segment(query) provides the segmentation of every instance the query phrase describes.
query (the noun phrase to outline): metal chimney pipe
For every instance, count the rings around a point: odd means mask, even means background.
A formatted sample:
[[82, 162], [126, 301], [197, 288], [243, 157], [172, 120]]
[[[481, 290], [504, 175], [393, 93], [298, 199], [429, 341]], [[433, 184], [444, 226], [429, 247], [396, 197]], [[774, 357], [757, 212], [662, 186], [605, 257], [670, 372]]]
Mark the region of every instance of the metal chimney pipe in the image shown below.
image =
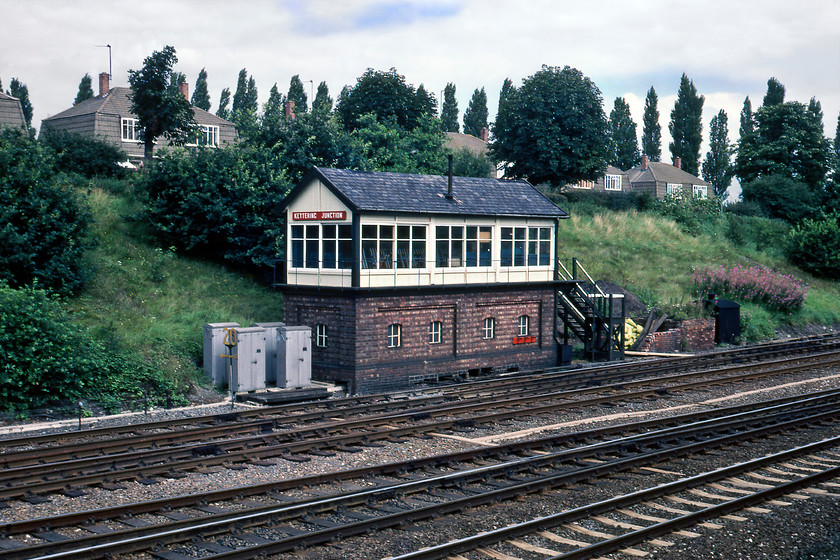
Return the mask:
[[453, 156], [451, 153], [448, 157], [448, 191], [446, 197], [448, 199], [452, 199], [454, 195], [453, 194]]

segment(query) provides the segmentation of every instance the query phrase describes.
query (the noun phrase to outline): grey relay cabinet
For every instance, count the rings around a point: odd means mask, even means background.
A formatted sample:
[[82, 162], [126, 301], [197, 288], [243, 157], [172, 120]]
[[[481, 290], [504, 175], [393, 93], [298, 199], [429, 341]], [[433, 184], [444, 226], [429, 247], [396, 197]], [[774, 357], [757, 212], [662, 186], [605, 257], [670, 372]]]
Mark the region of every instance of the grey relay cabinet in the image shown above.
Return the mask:
[[227, 384], [227, 370], [229, 363], [229, 359], [220, 356], [228, 353], [227, 348], [224, 344], [226, 329], [241, 327], [237, 322], [224, 322], [222, 323], [215, 323], [205, 324], [203, 328], [203, 358], [204, 368], [206, 372], [211, 378], [214, 385]]
[[311, 328], [306, 326], [286, 326], [277, 328], [277, 337], [276, 341], [277, 355], [276, 369], [277, 381], [277, 386], [288, 388], [303, 387], [311, 385]]
[[277, 360], [277, 349], [278, 329], [286, 325], [282, 322], [262, 322], [256, 323], [252, 326], [264, 328], [266, 332], [266, 349], [265, 360], [266, 366], [265, 381], [268, 385], [277, 383], [277, 374], [276, 370]]
[[230, 389], [235, 392], [247, 392], [265, 388], [266, 366], [266, 329], [259, 327], [237, 328], [237, 345], [232, 349], [237, 358], [232, 360], [233, 364], [231, 375]]

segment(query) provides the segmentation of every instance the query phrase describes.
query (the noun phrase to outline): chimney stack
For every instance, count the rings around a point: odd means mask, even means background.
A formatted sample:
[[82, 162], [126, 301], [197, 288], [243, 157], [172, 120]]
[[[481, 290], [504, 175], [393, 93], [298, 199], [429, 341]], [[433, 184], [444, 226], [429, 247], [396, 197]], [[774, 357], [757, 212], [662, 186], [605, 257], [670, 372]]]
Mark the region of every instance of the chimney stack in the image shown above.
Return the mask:
[[110, 88], [109, 85], [109, 74], [104, 72], [99, 74], [99, 95], [100, 97], [104, 96], [108, 93]]
[[295, 103], [292, 101], [287, 101], [285, 105], [285, 115], [286, 119], [291, 120], [295, 120]]
[[681, 158], [679, 157], [675, 157], [674, 160], [674, 167], [678, 168], [676, 169], [681, 169]]
[[641, 169], [642, 171], [647, 170], [647, 169], [649, 165], [649, 156], [647, 155], [642, 155], [641, 162]]
[[488, 142], [489, 138], [489, 129], [485, 127], [483, 127], [480, 131], [480, 135], [479, 137], [482, 141], [487, 142]]
[[179, 91], [189, 102], [189, 87], [188, 83], [184, 82], [181, 82], [178, 86]]

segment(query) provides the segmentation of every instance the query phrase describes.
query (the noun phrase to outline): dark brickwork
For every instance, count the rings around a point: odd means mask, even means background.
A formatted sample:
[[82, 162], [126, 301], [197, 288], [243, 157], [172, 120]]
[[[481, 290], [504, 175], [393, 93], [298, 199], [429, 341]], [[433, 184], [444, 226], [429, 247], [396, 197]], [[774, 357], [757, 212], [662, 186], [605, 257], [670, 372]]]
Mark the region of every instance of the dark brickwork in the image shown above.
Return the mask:
[[667, 330], [649, 334], [641, 346], [641, 351], [652, 352], [675, 353], [685, 351], [701, 351], [714, 349], [715, 321], [712, 317], [705, 319], [695, 319], [682, 321], [679, 326]]
[[[317, 324], [328, 324], [327, 348], [313, 347], [313, 379], [345, 381], [355, 394], [403, 389], [420, 379], [456, 373], [462, 374], [513, 369], [536, 369], [554, 366], [557, 362], [557, 348], [554, 338], [554, 291], [551, 286], [497, 289], [444, 290], [425, 292], [378, 294], [371, 293], [339, 294], [308, 294], [293, 292], [285, 294], [286, 323], [311, 326], [315, 334]], [[401, 346], [389, 348], [388, 329], [393, 323], [401, 326]], [[514, 345], [514, 338], [519, 336], [519, 318], [522, 314], [529, 317], [529, 337]], [[429, 328], [433, 320], [442, 323], [440, 343], [431, 343]], [[491, 317], [495, 320], [495, 337], [484, 339], [483, 320]]]

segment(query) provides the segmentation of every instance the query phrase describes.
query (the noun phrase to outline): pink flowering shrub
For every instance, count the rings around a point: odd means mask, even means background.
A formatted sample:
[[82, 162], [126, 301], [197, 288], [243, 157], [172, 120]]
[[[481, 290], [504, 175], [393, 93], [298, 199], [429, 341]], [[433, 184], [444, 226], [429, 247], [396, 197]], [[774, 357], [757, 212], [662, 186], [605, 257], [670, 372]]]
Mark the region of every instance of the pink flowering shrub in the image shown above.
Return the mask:
[[761, 266], [746, 267], [738, 265], [732, 268], [718, 267], [706, 267], [695, 270], [693, 277], [696, 294], [702, 296], [711, 293], [735, 300], [763, 305], [769, 309], [790, 312], [802, 307], [806, 297], [808, 286], [799, 282], [792, 276], [775, 272]]

